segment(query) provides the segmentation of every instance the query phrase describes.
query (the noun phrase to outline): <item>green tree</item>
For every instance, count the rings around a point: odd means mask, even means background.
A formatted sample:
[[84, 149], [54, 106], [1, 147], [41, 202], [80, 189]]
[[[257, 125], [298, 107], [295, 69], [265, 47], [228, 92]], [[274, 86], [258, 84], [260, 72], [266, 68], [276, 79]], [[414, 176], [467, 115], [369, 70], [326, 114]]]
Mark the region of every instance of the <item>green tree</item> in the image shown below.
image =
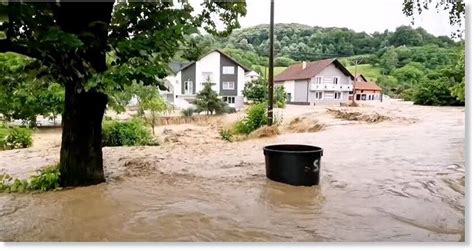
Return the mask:
[[0, 70], [3, 74], [0, 77], [0, 112], [7, 120], [16, 119], [20, 119], [29, 122], [31, 126], [36, 126], [36, 117], [39, 115], [52, 118], [54, 123], [56, 119], [57, 115], [61, 114], [64, 104], [64, 89], [58, 84], [42, 79], [36, 78], [34, 74], [29, 73], [28, 69], [34, 65], [31, 59], [14, 53], [0, 53]]
[[[120, 91], [134, 80], [147, 84], [156, 84], [158, 79], [167, 76], [167, 64], [179, 49], [185, 35], [191, 34], [199, 27], [212, 34], [228, 35], [235, 28], [239, 27], [238, 17], [246, 14], [246, 2], [203, 1], [201, 12], [193, 14], [194, 10], [189, 1], [162, 1], [141, 3], [135, 2], [102, 2], [77, 3], [57, 1], [48, 3], [38, 3], [10, 2], [0, 5], [0, 15], [4, 21], [0, 26], [5, 35], [0, 41], [0, 52], [10, 51], [20, 53], [38, 61], [44, 69], [39, 76], [51, 79], [65, 86], [65, 108], [63, 114], [63, 129], [60, 159], [61, 186], [74, 186], [96, 184], [105, 181], [103, 169], [101, 136], [102, 120], [108, 100], [108, 93]], [[221, 20], [223, 30], [217, 30], [214, 20], [215, 15]], [[108, 65], [106, 60], [109, 53], [115, 53], [114, 60]]]
[[266, 80], [262, 78], [258, 78], [258, 79], [252, 81], [245, 84], [244, 88], [242, 92], [243, 96], [247, 98], [247, 100], [252, 101], [256, 103], [265, 102], [263, 101], [267, 100], [268, 94], [268, 87], [267, 82]]
[[382, 56], [379, 64], [382, 69], [382, 73], [384, 74], [388, 74], [397, 67], [398, 61], [398, 56], [394, 49], [389, 49], [391, 50], [386, 51]]
[[150, 112], [150, 116], [149, 117], [144, 113], [143, 117], [145, 121], [145, 123], [149, 125], [152, 129], [152, 132], [154, 136], [155, 134], [155, 128], [157, 120], [162, 113], [169, 110], [170, 109], [168, 104], [161, 96], [160, 94], [149, 99], [142, 100], [140, 104], [141, 109], [144, 111], [148, 111]]
[[451, 95], [451, 91], [448, 84], [449, 80], [445, 79], [439, 79], [437, 80], [428, 80], [423, 82], [418, 86], [416, 88], [413, 94], [413, 100], [415, 104], [424, 105], [445, 106], [458, 105], [462, 105], [464, 104]]
[[207, 115], [216, 113], [220, 113], [224, 110], [225, 104], [221, 99], [219, 99], [218, 95], [212, 88], [213, 83], [204, 83], [204, 88], [196, 95], [196, 99], [194, 103], [196, 106], [198, 111], [205, 111]]

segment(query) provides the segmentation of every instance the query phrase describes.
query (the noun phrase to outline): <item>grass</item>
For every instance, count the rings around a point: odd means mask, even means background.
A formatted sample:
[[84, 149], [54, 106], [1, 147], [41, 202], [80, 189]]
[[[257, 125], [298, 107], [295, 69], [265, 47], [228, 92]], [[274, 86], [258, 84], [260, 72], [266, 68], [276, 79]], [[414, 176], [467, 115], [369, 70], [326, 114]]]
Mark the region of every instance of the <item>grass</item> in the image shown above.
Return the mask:
[[[380, 75], [381, 77], [380, 69], [370, 64], [361, 64], [357, 66], [357, 74], [363, 74], [369, 81], [373, 81], [375, 82]], [[347, 67], [346, 67], [349, 71], [355, 75], [356, 75], [356, 67], [354, 66], [349, 66]]]

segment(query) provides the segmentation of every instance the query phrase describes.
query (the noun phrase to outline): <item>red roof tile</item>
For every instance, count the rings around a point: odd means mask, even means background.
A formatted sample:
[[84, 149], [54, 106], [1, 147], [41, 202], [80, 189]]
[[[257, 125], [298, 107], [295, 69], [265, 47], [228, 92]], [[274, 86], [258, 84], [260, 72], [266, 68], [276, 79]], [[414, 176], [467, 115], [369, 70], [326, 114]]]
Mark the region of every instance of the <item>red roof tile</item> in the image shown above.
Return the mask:
[[333, 59], [328, 59], [311, 62], [306, 63], [306, 67], [307, 68], [303, 69], [302, 64], [298, 64], [290, 66], [284, 71], [276, 76], [275, 75], [274, 81], [276, 82], [290, 80], [299, 80], [310, 79], [325, 68], [337, 59], [331, 58]]
[[381, 88], [376, 84], [372, 82], [355, 82], [355, 89], [358, 90], [367, 90], [378, 91], [382, 91], [382, 88]]

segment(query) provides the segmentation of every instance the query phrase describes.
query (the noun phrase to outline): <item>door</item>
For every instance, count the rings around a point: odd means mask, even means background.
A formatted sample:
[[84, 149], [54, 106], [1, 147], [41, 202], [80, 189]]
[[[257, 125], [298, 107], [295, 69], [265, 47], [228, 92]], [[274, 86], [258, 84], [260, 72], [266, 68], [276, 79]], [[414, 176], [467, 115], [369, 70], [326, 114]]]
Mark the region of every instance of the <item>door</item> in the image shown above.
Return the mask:
[[193, 94], [193, 81], [185, 81], [184, 84], [184, 94], [189, 95]]

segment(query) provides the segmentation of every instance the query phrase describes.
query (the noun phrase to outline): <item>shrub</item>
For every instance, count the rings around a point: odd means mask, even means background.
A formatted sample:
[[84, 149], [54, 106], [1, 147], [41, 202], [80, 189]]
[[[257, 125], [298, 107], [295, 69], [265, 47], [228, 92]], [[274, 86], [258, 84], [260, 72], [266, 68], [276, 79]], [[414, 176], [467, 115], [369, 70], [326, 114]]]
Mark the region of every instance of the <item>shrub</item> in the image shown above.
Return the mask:
[[240, 121], [235, 125], [235, 131], [238, 133], [245, 134], [249, 134], [253, 131], [267, 124], [266, 105], [263, 103], [259, 103], [261, 104], [256, 104], [251, 106], [248, 110], [246, 114], [246, 117]]
[[229, 107], [228, 105], [224, 107], [224, 113], [228, 114], [235, 113], [237, 112], [235, 108], [233, 107]]
[[39, 175], [32, 176], [30, 180], [23, 180], [15, 179], [14, 182], [12, 177], [6, 174], [0, 175], [0, 192], [19, 192], [38, 191], [43, 192], [58, 189], [59, 187], [60, 173], [58, 164], [47, 167], [38, 174]]
[[150, 145], [155, 144], [151, 135], [144, 125], [142, 121], [135, 119], [134, 120], [122, 122], [120, 121], [105, 121], [103, 125], [102, 140], [103, 146], [127, 146], [146, 145]]
[[32, 144], [32, 132], [30, 129], [24, 128], [0, 128], [0, 149], [17, 149], [30, 147]]
[[221, 129], [220, 128], [219, 133], [221, 137], [221, 139], [226, 140], [224, 141], [232, 142], [232, 138], [233, 136], [231, 130], [225, 129]]
[[182, 112], [181, 112], [183, 116], [187, 117], [191, 117], [193, 114], [195, 110], [192, 108], [189, 108], [182, 110]]
[[225, 103], [220, 99], [219, 99], [218, 95], [212, 88], [213, 83], [203, 83], [204, 87], [196, 96], [196, 100], [193, 102], [200, 111], [205, 111], [207, 115], [211, 115], [215, 113], [218, 114], [223, 112], [223, 107], [224, 109]]

